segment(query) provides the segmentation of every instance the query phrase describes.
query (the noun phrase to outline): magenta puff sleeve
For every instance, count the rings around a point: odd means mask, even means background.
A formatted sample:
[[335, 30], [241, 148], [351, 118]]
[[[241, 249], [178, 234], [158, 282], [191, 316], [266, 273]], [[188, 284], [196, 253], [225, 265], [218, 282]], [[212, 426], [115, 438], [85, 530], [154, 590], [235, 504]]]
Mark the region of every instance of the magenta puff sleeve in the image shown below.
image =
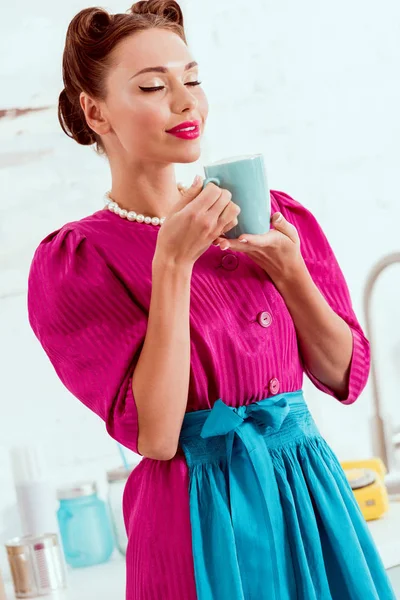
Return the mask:
[[30, 325], [50, 360], [61, 381], [70, 392], [105, 421], [107, 430], [113, 438], [138, 454], [138, 414], [131, 386], [131, 378], [143, 344], [147, 325], [147, 316], [137, 304], [130, 291], [106, 263], [89, 240], [75, 228], [64, 227], [46, 237], [37, 248], [31, 264], [28, 283], [28, 313]]
[[361, 328], [353, 309], [348, 287], [343, 274], [333, 251], [322, 229], [314, 215], [302, 205], [283, 192], [274, 192], [274, 197], [286, 219], [295, 226], [300, 236], [302, 255], [313, 280], [331, 307], [350, 327], [353, 338], [353, 349], [348, 384], [347, 394], [344, 399], [338, 398], [333, 390], [321, 382], [304, 366], [305, 373], [318, 389], [338, 399], [344, 404], [352, 404], [359, 396], [366, 385], [368, 379], [370, 367], [370, 345]]

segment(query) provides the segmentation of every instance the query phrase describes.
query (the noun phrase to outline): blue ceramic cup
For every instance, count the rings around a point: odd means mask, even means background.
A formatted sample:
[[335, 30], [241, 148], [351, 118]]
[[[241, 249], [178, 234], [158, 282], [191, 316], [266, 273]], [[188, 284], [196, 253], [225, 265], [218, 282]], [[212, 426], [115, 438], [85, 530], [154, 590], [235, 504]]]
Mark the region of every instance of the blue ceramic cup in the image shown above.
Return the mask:
[[229, 190], [232, 194], [232, 201], [240, 207], [241, 211], [238, 217], [238, 225], [224, 234], [227, 238], [234, 239], [243, 234], [260, 234], [268, 232], [270, 228], [270, 195], [265, 166], [262, 154], [257, 154], [248, 156], [228, 158], [209, 164], [204, 167], [206, 178], [203, 184], [203, 188], [211, 181], [218, 186]]

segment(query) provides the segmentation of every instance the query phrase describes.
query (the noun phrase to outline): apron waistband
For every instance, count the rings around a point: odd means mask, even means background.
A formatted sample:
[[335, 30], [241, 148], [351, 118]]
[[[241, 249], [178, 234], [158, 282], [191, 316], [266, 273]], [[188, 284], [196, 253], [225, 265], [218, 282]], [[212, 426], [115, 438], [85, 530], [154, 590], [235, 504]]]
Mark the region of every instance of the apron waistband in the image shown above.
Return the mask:
[[230, 461], [235, 433], [241, 438], [244, 445], [249, 453], [260, 443], [260, 439], [270, 430], [274, 432], [278, 431], [282, 425], [292, 406], [301, 404], [306, 405], [302, 389], [294, 392], [282, 393], [250, 404], [237, 407], [228, 406], [222, 399], [218, 399], [210, 409], [195, 411], [185, 414], [181, 430], [179, 441], [187, 460], [189, 466], [203, 462], [214, 461], [224, 457]]

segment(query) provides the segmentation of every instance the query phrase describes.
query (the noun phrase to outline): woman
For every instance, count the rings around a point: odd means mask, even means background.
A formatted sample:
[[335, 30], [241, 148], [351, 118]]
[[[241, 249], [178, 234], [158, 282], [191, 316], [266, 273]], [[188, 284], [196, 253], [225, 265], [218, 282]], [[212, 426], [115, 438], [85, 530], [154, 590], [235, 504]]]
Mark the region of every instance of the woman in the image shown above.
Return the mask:
[[173, 164], [197, 161], [208, 108], [198, 77], [198, 68], [186, 44], [181, 10], [173, 0], [153, 0], [134, 4], [129, 14], [110, 15], [101, 8], [88, 8], [77, 14], [69, 25], [63, 59], [64, 88], [59, 97], [59, 118], [64, 131], [80, 144], [94, 145], [110, 162], [112, 181], [108, 207], [47, 235], [35, 252], [30, 270], [28, 303], [30, 323], [62, 382], [80, 400], [103, 419], [112, 438], [144, 457], [128, 481], [124, 497], [124, 515], [129, 538], [127, 554], [127, 600], [294, 600], [394, 599], [394, 595], [363, 518], [338, 461], [316, 427], [301, 392], [304, 371], [319, 388], [346, 405], [354, 402], [366, 384], [369, 368], [369, 346], [354, 313], [345, 280], [327, 240], [315, 218], [306, 208], [282, 192], [272, 192], [272, 230], [263, 236], [242, 236], [247, 242], [226, 239], [223, 234], [237, 224], [238, 209], [228, 192], [210, 184], [203, 189], [199, 176], [188, 190], [177, 189]]

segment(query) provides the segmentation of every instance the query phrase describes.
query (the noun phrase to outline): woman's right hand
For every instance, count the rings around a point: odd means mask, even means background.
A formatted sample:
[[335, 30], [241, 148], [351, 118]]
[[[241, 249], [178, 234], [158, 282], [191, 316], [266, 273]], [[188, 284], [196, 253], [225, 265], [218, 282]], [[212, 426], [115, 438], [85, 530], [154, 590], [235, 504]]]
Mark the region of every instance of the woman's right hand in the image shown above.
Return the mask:
[[193, 266], [194, 262], [202, 255], [219, 236], [237, 225], [237, 217], [240, 212], [240, 207], [231, 201], [231, 193], [227, 190], [219, 187], [212, 183], [208, 183], [202, 190], [203, 180], [198, 175], [191, 186], [186, 190], [182, 192], [182, 199], [178, 201], [166, 218], [159, 231], [157, 241], [156, 252], [165, 256], [175, 264]]

